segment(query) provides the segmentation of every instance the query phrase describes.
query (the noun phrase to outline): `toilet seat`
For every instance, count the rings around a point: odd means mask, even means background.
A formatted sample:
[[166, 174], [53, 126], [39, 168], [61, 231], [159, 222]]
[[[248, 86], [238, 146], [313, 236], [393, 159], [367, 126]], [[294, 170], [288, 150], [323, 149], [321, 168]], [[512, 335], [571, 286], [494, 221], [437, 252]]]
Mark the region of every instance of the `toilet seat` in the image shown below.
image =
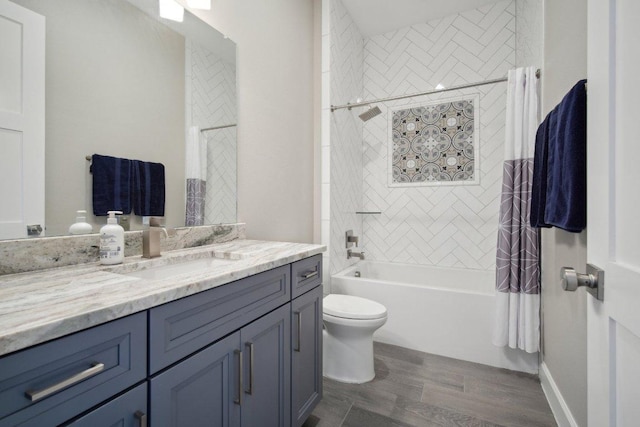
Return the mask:
[[387, 314], [386, 307], [381, 304], [374, 301], [359, 297], [349, 295], [335, 294], [330, 294], [323, 298], [323, 313], [335, 317], [347, 319], [364, 320], [386, 318]]

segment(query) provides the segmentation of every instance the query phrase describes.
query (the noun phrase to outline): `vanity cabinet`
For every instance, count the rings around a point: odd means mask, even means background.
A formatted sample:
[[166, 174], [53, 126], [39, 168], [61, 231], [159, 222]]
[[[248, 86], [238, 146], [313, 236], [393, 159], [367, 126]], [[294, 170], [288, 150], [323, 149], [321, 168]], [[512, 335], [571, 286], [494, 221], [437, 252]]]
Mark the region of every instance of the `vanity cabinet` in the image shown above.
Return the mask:
[[24, 350], [0, 358], [0, 427], [17, 426], [89, 426], [182, 427], [186, 426], [277, 427], [301, 426], [322, 396], [322, 258], [316, 255], [132, 315]]
[[[11, 354], [0, 359], [0, 426], [51, 426], [58, 425], [95, 406], [145, 379], [147, 374], [147, 328], [146, 313], [142, 312]], [[146, 404], [136, 410], [147, 412]]]
[[291, 302], [292, 324], [292, 427], [300, 427], [305, 421], [322, 398], [322, 302], [323, 296], [322, 287], [317, 287]]

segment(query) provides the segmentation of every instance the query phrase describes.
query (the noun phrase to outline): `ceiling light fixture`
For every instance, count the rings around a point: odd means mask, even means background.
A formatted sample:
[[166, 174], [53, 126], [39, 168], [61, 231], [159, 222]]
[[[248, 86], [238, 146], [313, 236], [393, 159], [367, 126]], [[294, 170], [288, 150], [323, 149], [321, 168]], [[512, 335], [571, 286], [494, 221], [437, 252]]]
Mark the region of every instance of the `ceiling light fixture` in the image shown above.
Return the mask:
[[174, 0], [159, 0], [159, 13], [161, 18], [163, 18], [179, 22], [182, 22], [184, 18], [184, 8], [180, 5]]
[[195, 9], [199, 9], [210, 10], [211, 8], [211, 0], [187, 0], [187, 3], [188, 7]]

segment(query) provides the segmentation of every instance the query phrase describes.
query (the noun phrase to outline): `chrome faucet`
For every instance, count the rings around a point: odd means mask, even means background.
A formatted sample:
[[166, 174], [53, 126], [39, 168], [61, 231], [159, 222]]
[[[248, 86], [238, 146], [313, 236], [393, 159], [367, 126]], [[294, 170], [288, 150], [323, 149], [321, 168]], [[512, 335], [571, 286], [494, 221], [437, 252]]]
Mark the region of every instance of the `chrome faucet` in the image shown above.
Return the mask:
[[365, 258], [365, 253], [363, 252], [359, 252], [353, 251], [350, 249], [348, 249], [347, 252], [347, 259], [349, 259], [353, 257], [356, 257], [362, 260], [366, 259]]
[[150, 217], [149, 222], [149, 228], [143, 231], [143, 258], [152, 258], [161, 256], [161, 250], [160, 237], [163, 232], [166, 238], [167, 237], [175, 235], [175, 230], [166, 228], [161, 225], [161, 219], [158, 217]]

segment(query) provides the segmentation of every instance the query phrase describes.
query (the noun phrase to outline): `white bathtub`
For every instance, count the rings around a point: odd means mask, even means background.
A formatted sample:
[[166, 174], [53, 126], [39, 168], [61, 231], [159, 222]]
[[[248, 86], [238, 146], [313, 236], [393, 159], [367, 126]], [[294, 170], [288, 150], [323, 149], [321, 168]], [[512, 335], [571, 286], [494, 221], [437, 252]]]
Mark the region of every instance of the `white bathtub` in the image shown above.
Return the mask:
[[[538, 373], [538, 355], [515, 350], [495, 347], [491, 342], [494, 316], [495, 293], [494, 288], [495, 274], [490, 271], [467, 269], [430, 267], [408, 264], [367, 261], [363, 261], [331, 277], [331, 292], [364, 297], [384, 304], [388, 311], [388, 322], [374, 334], [374, 340], [431, 353], [503, 368], [533, 373]], [[355, 277], [356, 270], [360, 272], [361, 277]]]

